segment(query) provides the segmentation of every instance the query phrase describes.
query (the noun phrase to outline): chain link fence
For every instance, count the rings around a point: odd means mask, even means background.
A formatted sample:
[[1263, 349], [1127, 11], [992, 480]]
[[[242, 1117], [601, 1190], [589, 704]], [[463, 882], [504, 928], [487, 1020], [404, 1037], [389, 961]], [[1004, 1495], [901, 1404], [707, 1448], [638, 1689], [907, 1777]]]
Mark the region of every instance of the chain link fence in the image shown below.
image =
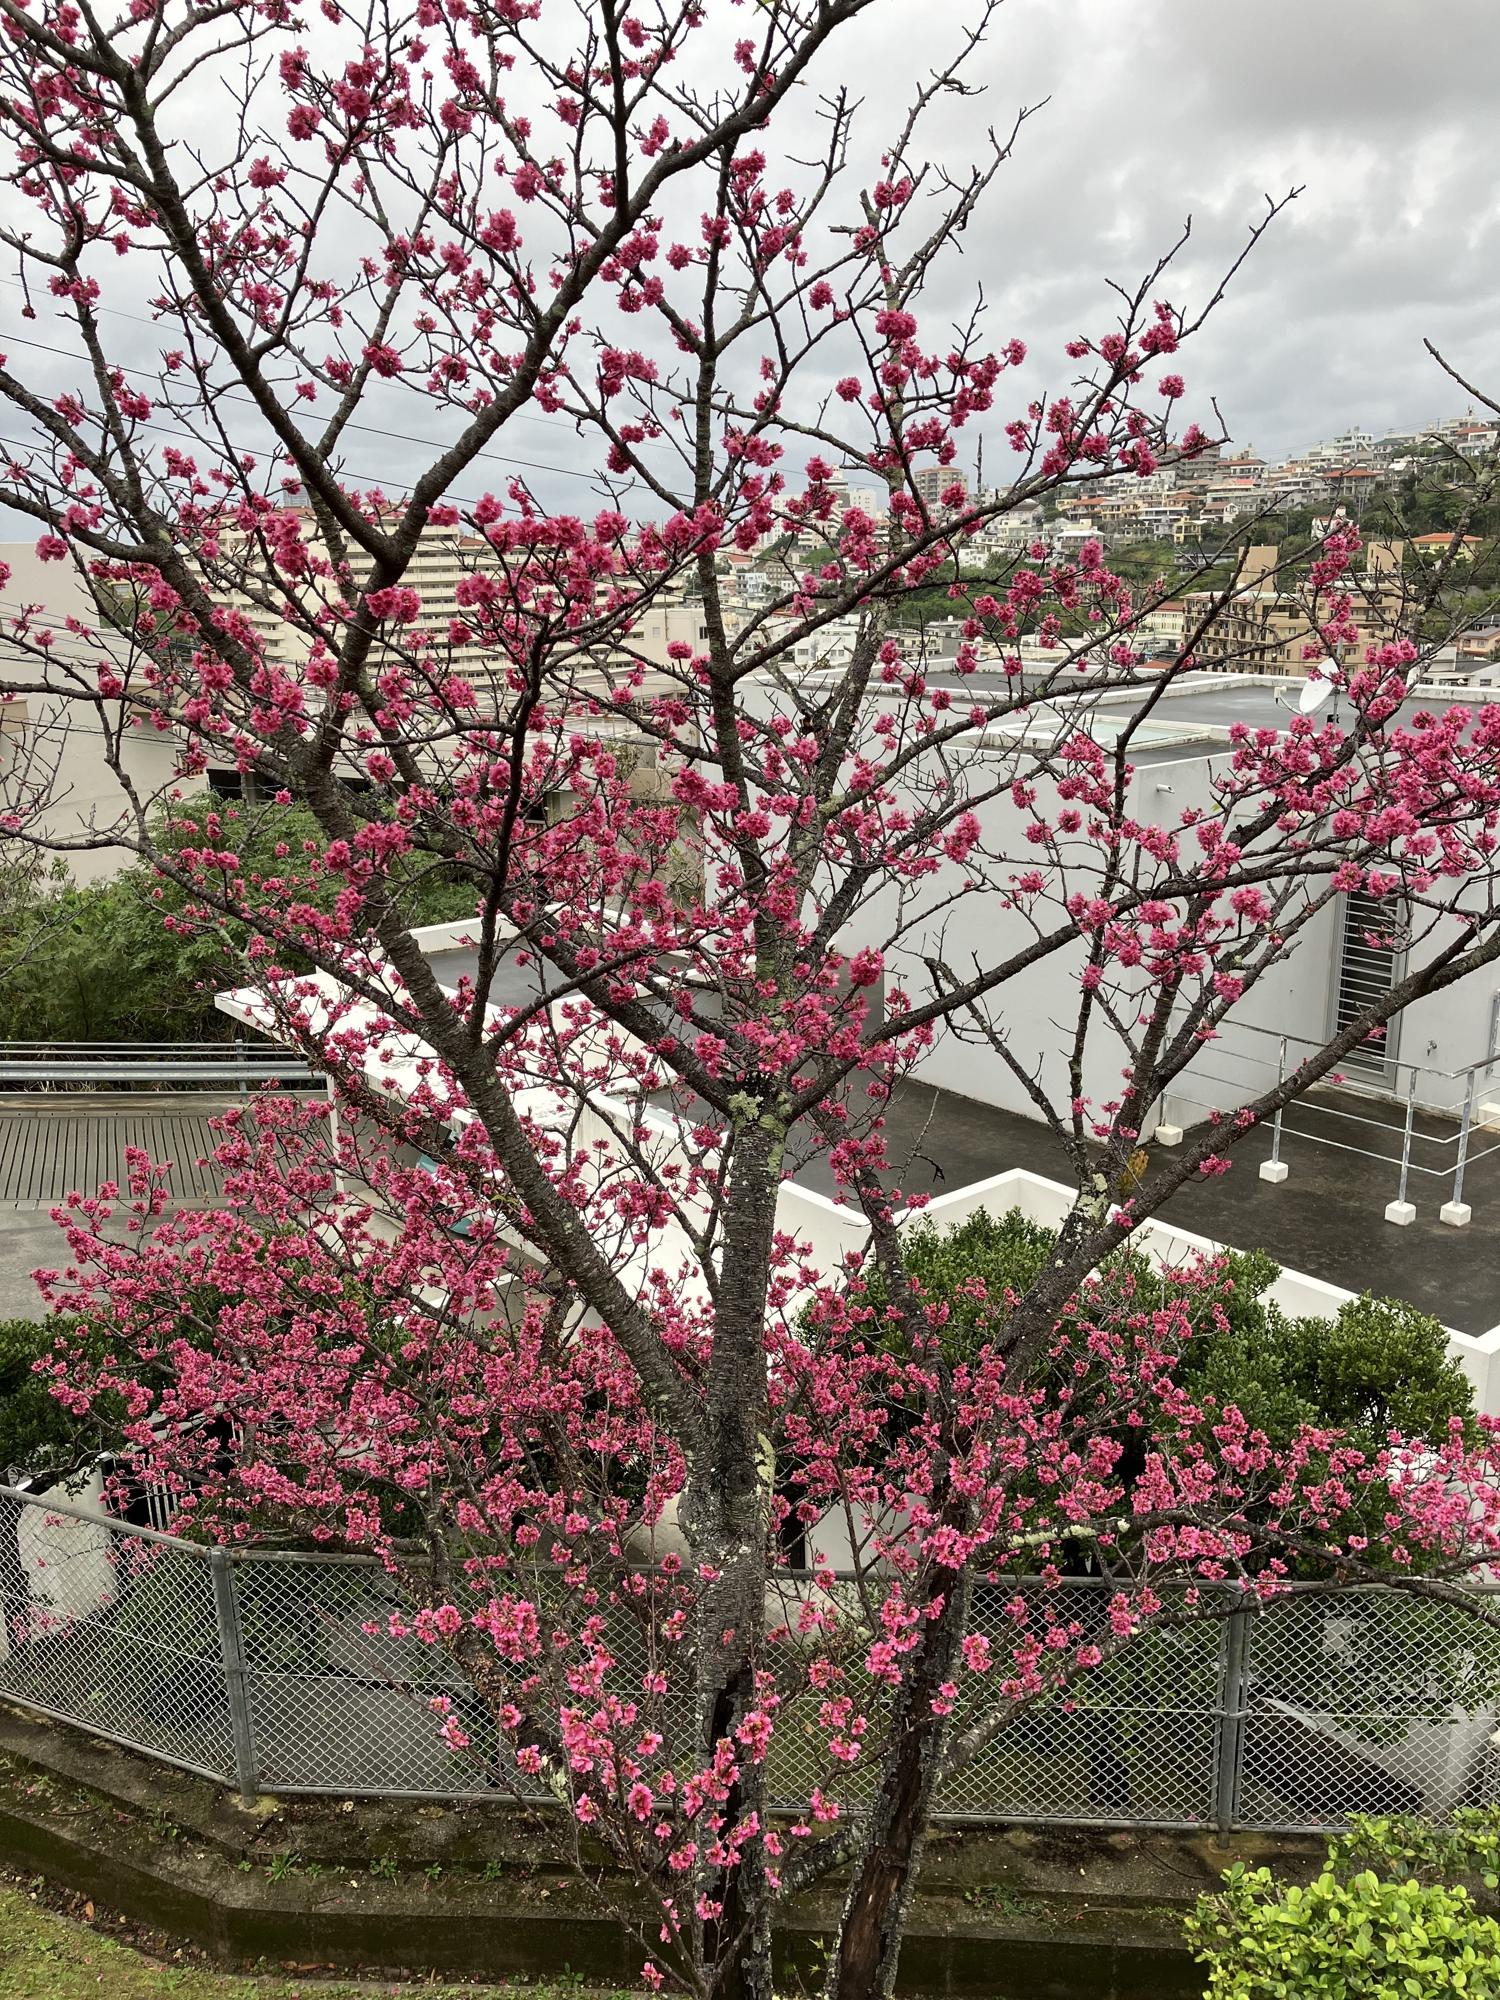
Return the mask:
[[[511, 1766], [485, 1702], [440, 1648], [389, 1634], [389, 1617], [410, 1608], [380, 1565], [343, 1558], [207, 1549], [70, 1505], [0, 1489], [0, 1697], [245, 1791], [439, 1799], [551, 1795]], [[1016, 1714], [975, 1760], [946, 1783], [938, 1808], [953, 1821], [1040, 1821], [1120, 1827], [1322, 1830], [1361, 1812], [1449, 1813], [1456, 1805], [1500, 1801], [1500, 1631], [1449, 1605], [1371, 1588], [1292, 1596], [1265, 1614], [1205, 1620], [1147, 1634], [1061, 1699]], [[773, 1795], [787, 1806], [803, 1804], [825, 1769], [815, 1702], [782, 1710], [769, 1757]], [[1056, 1623], [1106, 1631], [1108, 1587], [1079, 1580], [1048, 1596]], [[640, 1627], [621, 1619], [608, 1635], [622, 1692], [639, 1691], [649, 1661]], [[977, 1590], [974, 1624], [1004, 1655], [1013, 1638], [1013, 1587]], [[668, 1736], [689, 1726], [688, 1703], [668, 1695], [656, 1718]], [[469, 1740], [453, 1750], [439, 1732], [445, 1719]], [[858, 1767], [840, 1776], [844, 1795], [859, 1793]], [[782, 1582], [784, 1609], [794, 1609], [799, 1583]]]

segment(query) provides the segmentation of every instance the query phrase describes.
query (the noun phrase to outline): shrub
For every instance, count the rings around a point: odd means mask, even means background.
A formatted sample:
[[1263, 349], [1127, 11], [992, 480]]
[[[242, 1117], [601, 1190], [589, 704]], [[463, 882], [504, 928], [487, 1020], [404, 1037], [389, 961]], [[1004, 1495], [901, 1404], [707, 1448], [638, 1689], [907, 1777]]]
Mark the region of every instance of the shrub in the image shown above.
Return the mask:
[[1469, 2000], [1495, 2000], [1500, 1994], [1500, 1922], [1481, 1909], [1469, 1884], [1492, 1893], [1500, 1882], [1500, 1809], [1461, 1811], [1450, 1831], [1401, 1820], [1356, 1822], [1349, 1834], [1331, 1842], [1321, 1873], [1306, 1887], [1279, 1882], [1267, 1868], [1231, 1867], [1218, 1894], [1202, 1897], [1186, 1928], [1197, 1959], [1210, 1969], [1205, 2000], [1435, 2000], [1450, 1994]]
[[22, 1319], [0, 1320], [0, 1476], [69, 1468], [76, 1461], [77, 1423], [50, 1394], [48, 1382], [33, 1373], [33, 1362], [51, 1350], [57, 1335], [68, 1322], [38, 1323]]
[[[214, 991], [243, 977], [235, 958], [249, 936], [243, 921], [198, 916], [196, 899], [179, 884], [137, 863], [104, 882], [76, 886], [57, 876], [14, 870], [0, 878], [0, 1039], [54, 1041], [194, 1041], [220, 1039], [232, 1030], [213, 1006]], [[280, 885], [280, 899], [330, 909], [342, 885], [334, 875], [309, 873], [305, 849], [318, 850], [315, 821], [305, 807], [269, 802], [251, 806], [200, 796], [153, 821], [154, 836], [168, 854], [193, 848], [195, 826], [210, 824], [215, 847], [235, 855], [244, 880]], [[394, 881], [410, 922], [421, 924], [469, 915], [475, 906], [472, 893], [429, 868]], [[299, 970], [296, 951], [287, 950], [282, 961]]]
[[[1281, 1273], [1267, 1252], [1232, 1252], [1222, 1258], [1220, 1277], [1195, 1312], [1196, 1330], [1173, 1373], [1194, 1398], [1236, 1406], [1279, 1445], [1305, 1424], [1337, 1429], [1372, 1454], [1395, 1432], [1412, 1439], [1437, 1440], [1455, 1417], [1468, 1426], [1474, 1417], [1472, 1387], [1447, 1348], [1447, 1334], [1436, 1318], [1403, 1301], [1365, 1296], [1347, 1301], [1332, 1319], [1289, 1317], [1265, 1296]], [[982, 1208], [951, 1231], [922, 1223], [907, 1237], [908, 1269], [927, 1300], [945, 1314], [940, 1340], [950, 1362], [964, 1359], [993, 1337], [1007, 1311], [1007, 1292], [1019, 1295], [1036, 1279], [1055, 1245], [1055, 1233], [1013, 1209], [996, 1219]], [[1138, 1308], [1168, 1295], [1179, 1281], [1129, 1249], [1110, 1259], [1100, 1274], [1103, 1284], [1129, 1284]], [[865, 1281], [865, 1300], [879, 1317], [889, 1305], [880, 1275], [872, 1271]]]
[[[1266, 1252], [1226, 1252], [1210, 1285], [1190, 1281], [1192, 1331], [1173, 1364], [1172, 1381], [1208, 1414], [1233, 1406], [1280, 1451], [1306, 1428], [1331, 1431], [1372, 1460], [1380, 1456], [1394, 1433], [1418, 1447], [1444, 1440], [1455, 1421], [1472, 1433], [1475, 1423], [1472, 1387], [1447, 1348], [1447, 1332], [1435, 1318], [1402, 1301], [1365, 1296], [1347, 1301], [1332, 1318], [1291, 1318], [1267, 1297], [1280, 1269]], [[947, 1361], [961, 1363], [998, 1338], [1012, 1304], [1038, 1276], [1055, 1246], [1055, 1233], [1013, 1209], [997, 1218], [981, 1209], [950, 1231], [922, 1222], [906, 1236], [908, 1270], [932, 1317]], [[1088, 1339], [1077, 1334], [1074, 1316], [1108, 1314], [1127, 1324], [1189, 1287], [1189, 1282], [1128, 1247], [1114, 1254], [1095, 1275], [1096, 1295], [1060, 1313], [1060, 1358], [1049, 1389], [1077, 1409], [1093, 1394], [1110, 1396], [1109, 1383], [1088, 1376]], [[1353, 1494], [1333, 1533], [1364, 1537], [1366, 1562], [1379, 1563], [1390, 1486], [1378, 1479]], [[881, 1272], [873, 1268], [858, 1281], [871, 1332], [896, 1353], [906, 1349], [906, 1328], [893, 1312]], [[1138, 1477], [1147, 1444], [1171, 1440], [1132, 1426], [1123, 1433], [1122, 1477]]]

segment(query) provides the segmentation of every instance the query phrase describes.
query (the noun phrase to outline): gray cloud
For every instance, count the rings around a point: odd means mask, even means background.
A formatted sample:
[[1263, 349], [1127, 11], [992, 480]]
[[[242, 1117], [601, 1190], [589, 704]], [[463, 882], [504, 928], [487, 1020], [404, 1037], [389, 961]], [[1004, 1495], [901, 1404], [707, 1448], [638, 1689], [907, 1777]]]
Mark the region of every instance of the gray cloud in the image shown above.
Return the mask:
[[[1500, 394], [1500, 122], [1492, 110], [1500, 31], [1498, 0], [1261, 0], [1253, 7], [1217, 0], [1006, 0], [972, 73], [984, 95], [944, 99], [929, 141], [953, 169], [982, 148], [987, 125], [1007, 129], [1018, 108], [1050, 100], [1025, 126], [1014, 155], [935, 285], [933, 312], [961, 316], [982, 284], [994, 339], [1025, 338], [1033, 357], [1020, 378], [1007, 378], [999, 418], [1072, 373], [1061, 347], [1074, 332], [1104, 332], [1116, 310], [1107, 280], [1134, 285], [1192, 216], [1193, 235], [1162, 291], [1189, 309], [1206, 299], [1270, 194], [1303, 183], [1306, 191], [1268, 234], [1183, 362], [1190, 416], [1205, 417], [1214, 396], [1235, 439], [1277, 456], [1357, 422], [1375, 429], [1425, 422], [1463, 405], [1421, 346], [1429, 335], [1480, 385]], [[835, 45], [771, 150], [807, 151], [817, 90], [845, 85], [862, 101], [855, 165], [867, 171], [898, 120], [914, 79], [953, 47], [970, 0], [881, 0]], [[590, 451], [557, 424], [525, 420], [507, 432], [504, 452], [568, 469], [537, 480], [549, 502], [587, 506]], [[22, 345], [58, 338], [55, 323], [19, 321], [20, 295], [0, 290], [0, 340], [50, 393], [74, 377], [75, 366]], [[420, 443], [360, 434], [350, 443], [353, 473], [400, 489], [425, 455]], [[110, 322], [120, 359], [151, 358], [150, 327], [129, 318]], [[372, 423], [425, 436], [420, 415], [394, 401], [371, 412]], [[1002, 474], [1005, 449], [996, 424], [986, 442], [986, 474]], [[251, 418], [235, 411], [235, 435], [250, 436]]]
[[[1164, 290], [1189, 306], [1205, 297], [1269, 194], [1302, 184], [1305, 192], [1265, 239], [1183, 367], [1196, 398], [1216, 395], [1235, 437], [1278, 454], [1358, 422], [1374, 428], [1424, 422], [1463, 403], [1421, 347], [1426, 334], [1483, 387], [1500, 388], [1500, 123], [1493, 106], [1500, 23], [1494, 0], [1261, 0], [1254, 6], [1167, 0], [1007, 0], [977, 70], [987, 94], [945, 115], [944, 137], [954, 159], [1022, 104], [1051, 100], [1026, 127], [984, 217], [968, 231], [963, 276], [983, 276], [997, 332], [1022, 336], [1055, 381], [1061, 343], [1075, 330], [1099, 331], [1110, 319], [1105, 280], [1135, 281], [1191, 213], [1193, 238]], [[875, 13], [848, 73], [877, 125], [920, 60], [951, 34], [962, 9], [899, 0]]]

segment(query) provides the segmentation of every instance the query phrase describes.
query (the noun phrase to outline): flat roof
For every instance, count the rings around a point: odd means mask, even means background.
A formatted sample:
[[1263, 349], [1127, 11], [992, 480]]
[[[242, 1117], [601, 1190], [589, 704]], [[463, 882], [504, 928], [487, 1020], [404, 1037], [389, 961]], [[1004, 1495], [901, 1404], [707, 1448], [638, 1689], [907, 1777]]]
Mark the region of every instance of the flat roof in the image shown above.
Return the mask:
[[[1284, 1187], [1260, 1181], [1256, 1169], [1270, 1152], [1269, 1128], [1253, 1131], [1232, 1147], [1230, 1173], [1189, 1183], [1160, 1212], [1182, 1227], [1238, 1249], [1265, 1249], [1285, 1267], [1348, 1290], [1403, 1298], [1452, 1328], [1478, 1335], [1500, 1324], [1500, 1141], [1485, 1131], [1472, 1142], [1464, 1191], [1474, 1217], [1462, 1230], [1441, 1223], [1437, 1213], [1451, 1186], [1452, 1120], [1420, 1117], [1411, 1193], [1419, 1212], [1411, 1227], [1386, 1224], [1382, 1212], [1396, 1190], [1402, 1112], [1364, 1094], [1322, 1089], [1289, 1110], [1283, 1122], [1282, 1155], [1292, 1170]], [[900, 1084], [882, 1114], [895, 1180], [906, 1196], [948, 1194], [1018, 1166], [1068, 1183], [1072, 1176], [1056, 1138], [1043, 1123], [912, 1079]], [[538, 995], [537, 971], [503, 957], [489, 998], [501, 1007], [523, 1004]], [[790, 1178], [827, 1195], [837, 1191], [825, 1156], [804, 1142], [789, 1159]], [[473, 950], [449, 944], [429, 951], [434, 971], [446, 986], [474, 973]], [[1389, 1127], [1361, 1134], [1371, 1156], [1333, 1145], [1348, 1136], [1346, 1115], [1351, 1107]], [[673, 1094], [662, 1090], [650, 1101], [665, 1110]], [[688, 1103], [683, 1114], [703, 1116], [704, 1107]]]
[[[1190, 748], [1210, 755], [1225, 748], [1231, 726], [1286, 729], [1293, 711], [1291, 703], [1303, 683], [1301, 674], [1275, 677], [1201, 671], [1185, 676], [1163, 693], [1155, 710], [1133, 738], [1132, 762], [1166, 761]], [[1038, 728], [1053, 716], [1071, 720], [1111, 744], [1141, 697], [1142, 689], [1089, 688], [1086, 670], [1079, 670], [1073, 685], [1070, 678], [1050, 682], [1031, 671], [1022, 676], [1022, 686], [1035, 698], [1031, 716]], [[930, 687], [979, 702], [1015, 690], [1016, 680], [984, 665], [972, 675], [945, 677], [940, 660], [930, 667]], [[1396, 723], [1409, 725], [1418, 713], [1442, 714], [1456, 705], [1473, 706], [1478, 689], [1446, 687], [1409, 696], [1396, 712]], [[1005, 722], [990, 725], [997, 743]], [[1025, 718], [1014, 718], [1018, 734]]]
[[[1291, 1171], [1281, 1186], [1259, 1180], [1257, 1168], [1271, 1153], [1269, 1126], [1249, 1133], [1229, 1148], [1230, 1172], [1186, 1184], [1159, 1212], [1165, 1220], [1232, 1248], [1268, 1251], [1280, 1265], [1353, 1293], [1402, 1298], [1457, 1331], [1479, 1336], [1500, 1324], [1500, 1148], [1492, 1132], [1480, 1132], [1473, 1145], [1463, 1193], [1473, 1212], [1470, 1224], [1456, 1229], [1439, 1220], [1439, 1207], [1451, 1192], [1451, 1174], [1414, 1172], [1409, 1192], [1418, 1214], [1408, 1227], [1387, 1224], [1382, 1211], [1396, 1193], [1402, 1112], [1366, 1095], [1321, 1089], [1288, 1110], [1283, 1121], [1281, 1156]], [[946, 1195], [1016, 1167], [1072, 1185], [1072, 1172], [1053, 1133], [1041, 1122], [910, 1079], [898, 1086], [884, 1115], [888, 1151], [897, 1169], [892, 1181], [908, 1196]], [[1452, 1164], [1453, 1121], [1423, 1116], [1419, 1132], [1450, 1143], [1419, 1146], [1416, 1162]], [[1335, 1147], [1348, 1138], [1347, 1111], [1380, 1115], [1388, 1129], [1367, 1134], [1372, 1157]], [[825, 1195], [837, 1192], [825, 1157], [801, 1160], [793, 1177]]]

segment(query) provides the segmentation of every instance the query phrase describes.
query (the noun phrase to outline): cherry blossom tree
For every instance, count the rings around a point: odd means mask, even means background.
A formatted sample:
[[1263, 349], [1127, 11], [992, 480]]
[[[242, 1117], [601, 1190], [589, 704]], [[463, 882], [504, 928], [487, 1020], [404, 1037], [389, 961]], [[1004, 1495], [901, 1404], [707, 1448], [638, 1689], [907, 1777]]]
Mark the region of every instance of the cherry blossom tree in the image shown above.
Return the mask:
[[[1181, 356], [1224, 291], [1173, 303], [1175, 246], [1068, 348], [1065, 389], [1006, 398], [1027, 352], [974, 304], [952, 314], [964, 236], [1025, 119], [944, 165], [948, 107], [967, 104], [996, 9], [981, 0], [888, 130], [864, 130], [839, 55], [877, 0], [668, 1], [421, 0], [407, 8], [135, 0], [117, 19], [72, 0], [0, 1], [14, 280], [47, 340], [12, 341], [0, 496], [85, 583], [98, 617], [23, 611], [6, 625], [13, 699], [64, 705], [98, 734], [127, 804], [118, 821], [43, 832], [35, 784], [8, 822], [19, 844], [131, 846], [190, 899], [170, 921], [250, 943], [225, 968], [258, 1022], [308, 1050], [333, 1109], [266, 1099], [225, 1128], [226, 1209], [169, 1215], [160, 1170], [138, 1162], [123, 1243], [114, 1188], [69, 1205], [70, 1268], [47, 1288], [91, 1333], [55, 1363], [65, 1401], [125, 1397], [131, 1446], [204, 1532], [376, 1550], [411, 1597], [410, 1630], [453, 1654], [497, 1732], [482, 1754], [453, 1716], [412, 1720], [561, 1799], [628, 1875], [649, 1982], [768, 2000], [776, 1912], [841, 1869], [848, 1882], [827, 1979], [836, 2000], [889, 1993], [934, 1797], [1020, 1713], [1161, 1628], [1273, 1599], [1290, 1568], [1452, 1595], [1500, 1533], [1495, 1437], [1485, 1426], [1371, 1454], [1326, 1431], [1276, 1443], [1177, 1385], [1175, 1358], [1225, 1307], [1214, 1266], [1157, 1287], [1110, 1260], [1141, 1219], [1400, 1012], [1500, 955], [1492, 888], [1500, 721], [1408, 704], [1415, 643], [1354, 648], [1352, 530], [1310, 551], [1303, 587], [1342, 713], [1232, 732], [1204, 799], [1163, 824], [1138, 809], [1131, 750], [1237, 591], [1229, 583], [1167, 666], [1148, 664], [1145, 622], [1165, 591], [1132, 592], [1091, 543], [1066, 563], [1026, 547], [975, 567], [988, 528], [1080, 484], [1191, 464], [1217, 437], [1178, 418]], [[1071, 1161], [1078, 1192], [1046, 1271], [959, 1349], [903, 1261], [904, 1169], [884, 1124], [891, 1093], [944, 1038], [969, 1038], [1012, 1073]], [[1123, 1188], [1156, 1104], [1350, 890], [1397, 908], [1407, 971], [1339, 1034]], [[251, 877], [194, 793], [226, 767], [255, 799], [305, 805], [320, 831]], [[473, 971], [445, 987], [406, 914], [425, 872], [469, 894]], [[1015, 1014], [1051, 965], [1069, 967], [1078, 1000], [1052, 1072], [1019, 1053]], [[590, 505], [564, 510], [524, 457], [543, 423], [575, 436]], [[786, 1190], [814, 1159], [834, 1178], [838, 1248], [816, 1250]], [[1109, 1588], [1107, 1618], [1081, 1626], [1060, 1597], [1063, 1556], [1083, 1546]], [[168, 843], [129, 753], [147, 735], [175, 745]], [[804, 1802], [778, 1790], [776, 1736], [794, 1728], [824, 1766]], [[969, 493], [959, 451], [986, 430], [1011, 459], [1000, 491]], [[992, 945], [961, 960], [948, 917], [982, 906]], [[1005, 1592], [1006, 1638], [974, 1629], [976, 1589]], [[918, 614], [937, 592], [957, 623], [951, 662]], [[855, 1576], [835, 1578], [820, 1543], [841, 1519]], [[1354, 1524], [1389, 1492], [1378, 1551]], [[647, 1669], [621, 1681], [625, 1629]]]

